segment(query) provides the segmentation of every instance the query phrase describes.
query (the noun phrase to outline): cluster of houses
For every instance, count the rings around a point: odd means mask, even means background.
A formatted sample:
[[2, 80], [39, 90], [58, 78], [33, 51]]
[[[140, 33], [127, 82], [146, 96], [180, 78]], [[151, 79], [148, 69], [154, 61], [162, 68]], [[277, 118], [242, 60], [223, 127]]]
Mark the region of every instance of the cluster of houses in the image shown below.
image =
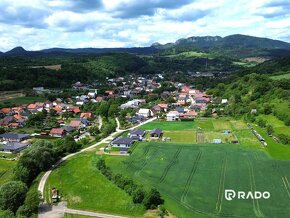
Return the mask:
[[72, 105], [73, 104], [63, 103], [60, 99], [52, 102], [48, 101], [42, 102], [38, 102], [31, 104], [24, 104], [20, 106], [11, 108], [2, 108], [0, 111], [0, 126], [8, 128], [19, 128], [23, 127], [28, 119], [29, 115], [38, 113], [44, 110], [49, 111], [53, 110], [57, 116], [62, 116], [63, 112], [68, 112], [75, 116], [79, 116], [79, 118], [74, 119], [70, 121], [67, 125], [62, 119], [57, 121], [62, 127], [61, 129], [53, 128], [50, 133], [53, 136], [59, 136], [57, 137], [63, 136], [66, 132], [70, 132], [77, 129], [78, 130], [87, 127], [90, 123], [88, 119], [93, 118], [93, 114], [90, 112], [81, 113], [80, 107]]
[[[123, 136], [115, 138], [110, 144], [112, 148], [113, 147], [122, 148], [124, 152], [125, 151], [129, 151], [127, 150], [132, 146], [134, 142], [139, 141], [143, 141], [145, 140], [146, 130], [134, 129], [129, 132], [127, 137], [123, 137]], [[153, 140], [162, 138], [163, 134], [163, 132], [161, 129], [157, 128], [149, 132], [149, 138]]]
[[143, 92], [148, 93], [154, 92], [153, 91], [161, 86], [160, 83], [156, 82], [157, 79], [161, 79], [164, 78], [160, 75], [148, 75], [143, 77], [139, 76], [131, 75], [126, 78], [122, 77], [112, 78], [113, 79], [108, 79], [109, 84], [117, 87], [116, 91], [119, 95], [121, 97], [127, 97], [132, 98], [139, 95], [139, 94]]
[[167, 103], [169, 104], [163, 103], [157, 104], [150, 108], [142, 108], [142, 104], [145, 103], [145, 99], [137, 99], [131, 100], [121, 105], [120, 109], [132, 108], [137, 109], [136, 116], [129, 118], [129, 122], [134, 123], [139, 123], [148, 118], [155, 116], [160, 117], [160, 115], [165, 114], [167, 121], [175, 121], [180, 120], [193, 119], [197, 117], [199, 111], [205, 111], [207, 106], [211, 101], [211, 96], [208, 95], [200, 90], [192, 89], [184, 85], [178, 89], [181, 91], [175, 91], [171, 93], [166, 93], [174, 99], [175, 103]]

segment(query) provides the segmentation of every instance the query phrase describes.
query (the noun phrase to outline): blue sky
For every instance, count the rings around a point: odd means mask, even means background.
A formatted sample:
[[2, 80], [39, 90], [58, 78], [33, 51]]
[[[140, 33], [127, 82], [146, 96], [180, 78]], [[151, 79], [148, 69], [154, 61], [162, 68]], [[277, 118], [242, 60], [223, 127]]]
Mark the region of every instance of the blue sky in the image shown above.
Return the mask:
[[155, 42], [165, 43], [192, 36], [199, 36], [214, 35], [225, 36], [237, 33], [282, 40], [290, 43], [290, 0], [284, 0], [24, 0], [0, 0], [0, 51], [6, 51], [18, 46], [22, 46], [28, 50], [36, 50], [54, 47], [76, 48], [85, 47], [119, 47], [148, 46]]

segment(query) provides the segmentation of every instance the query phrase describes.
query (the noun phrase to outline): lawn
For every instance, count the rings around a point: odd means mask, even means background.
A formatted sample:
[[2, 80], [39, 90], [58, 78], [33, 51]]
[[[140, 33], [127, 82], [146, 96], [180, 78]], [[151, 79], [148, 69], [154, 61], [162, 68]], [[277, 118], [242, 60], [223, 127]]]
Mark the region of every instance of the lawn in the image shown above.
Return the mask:
[[202, 142], [207, 143], [213, 143], [211, 142], [215, 139], [221, 139], [222, 141], [222, 143], [232, 143], [230, 142], [236, 139], [236, 138], [232, 133], [226, 134], [225, 134], [221, 131], [206, 131], [202, 133], [204, 136], [204, 141]]
[[159, 128], [163, 130], [164, 131], [172, 131], [185, 130], [189, 130], [194, 129], [196, 125], [195, 121], [174, 121], [170, 122], [166, 121], [154, 121], [141, 126], [139, 129], [148, 130], [152, 130], [155, 128]]
[[[3, 184], [11, 179], [13, 175], [13, 169], [16, 165], [17, 162], [15, 161], [10, 161], [2, 159], [0, 159], [0, 186], [3, 185]], [[8, 153], [7, 155], [5, 154], [1, 153], [1, 155], [6, 155], [6, 156], [9, 155]]]
[[231, 130], [232, 128], [231, 122], [229, 120], [223, 119], [212, 119], [213, 126], [215, 130]]
[[201, 128], [203, 130], [212, 130], [214, 129], [212, 119], [199, 119], [195, 121], [197, 122], [196, 123], [197, 127]]
[[196, 143], [196, 131], [194, 130], [186, 130], [182, 131], [164, 131], [164, 137], [169, 137], [171, 140], [171, 142], [192, 143]]
[[49, 193], [50, 188], [55, 187], [60, 190], [60, 195], [66, 200], [68, 201], [68, 207], [76, 209], [92, 211], [129, 216], [130, 217], [140, 217], [146, 212], [142, 205], [136, 205], [132, 202], [132, 198], [123, 191], [108, 180], [96, 169], [96, 162], [99, 157], [93, 152], [86, 152], [79, 155], [62, 164], [62, 165], [51, 174], [45, 187], [46, 195]]
[[0, 103], [9, 103], [17, 105], [26, 104], [37, 102], [42, 102], [46, 100], [47, 99], [40, 97], [35, 96], [31, 97], [22, 97], [14, 98], [3, 100], [0, 101]]
[[[241, 145], [213, 144], [193, 145], [178, 143], [172, 143], [151, 142], [147, 143], [139, 143], [131, 156], [127, 157], [118, 157], [106, 156], [106, 163], [116, 172], [121, 172], [126, 175], [133, 178], [138, 182], [149, 187], [156, 187], [161, 193], [165, 201], [165, 205], [168, 210], [177, 216], [185, 218], [200, 217], [286, 217], [290, 214], [289, 199], [287, 192], [290, 192], [289, 182], [290, 178], [289, 169], [290, 165], [290, 161], [285, 161], [273, 160], [264, 152], [258, 149], [248, 148]], [[224, 189], [229, 189], [245, 191], [268, 191], [272, 194], [269, 200], [240, 200], [226, 201], [224, 197]]]

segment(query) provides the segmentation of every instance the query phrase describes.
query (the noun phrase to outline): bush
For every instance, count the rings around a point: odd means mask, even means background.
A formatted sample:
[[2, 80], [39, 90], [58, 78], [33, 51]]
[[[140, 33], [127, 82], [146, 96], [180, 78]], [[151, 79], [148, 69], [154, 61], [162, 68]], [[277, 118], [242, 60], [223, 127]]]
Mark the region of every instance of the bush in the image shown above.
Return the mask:
[[279, 134], [278, 137], [282, 144], [289, 145], [290, 143], [290, 137], [284, 134]]
[[154, 189], [151, 189], [149, 193], [146, 196], [143, 203], [144, 203], [144, 204], [147, 210], [148, 209], [155, 209], [160, 205], [164, 203], [164, 200], [162, 199], [160, 194], [157, 189], [153, 188]]
[[16, 213], [17, 209], [22, 205], [25, 199], [25, 196], [27, 192], [27, 187], [23, 182], [17, 181], [11, 181], [2, 185], [0, 189], [0, 209], [3, 210], [9, 210], [13, 212], [14, 213]]

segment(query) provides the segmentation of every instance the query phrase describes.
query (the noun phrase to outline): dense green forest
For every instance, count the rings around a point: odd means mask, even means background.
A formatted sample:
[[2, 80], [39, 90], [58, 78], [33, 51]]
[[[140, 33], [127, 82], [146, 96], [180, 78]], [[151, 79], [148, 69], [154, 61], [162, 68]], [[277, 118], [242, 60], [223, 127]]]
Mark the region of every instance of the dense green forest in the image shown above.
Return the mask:
[[[173, 72], [180, 71], [185, 73], [189, 71], [208, 71], [212, 72], [221, 71], [235, 71], [241, 69], [241, 66], [235, 65], [231, 59], [225, 58], [186, 57], [182, 58], [178, 57], [150, 56], [140, 56], [124, 53], [108, 53], [110, 54], [88, 55], [74, 55], [38, 57], [0, 57], [0, 64], [0, 90], [15, 90], [43, 86], [49, 88], [65, 88], [70, 87], [72, 83], [79, 81], [84, 82], [103, 81], [108, 77], [122, 76], [132, 74], [143, 74], [166, 73], [172, 74]], [[61, 69], [57, 71], [56, 70], [41, 68], [31, 68], [31, 66], [41, 66], [54, 65], [60, 63]]]

